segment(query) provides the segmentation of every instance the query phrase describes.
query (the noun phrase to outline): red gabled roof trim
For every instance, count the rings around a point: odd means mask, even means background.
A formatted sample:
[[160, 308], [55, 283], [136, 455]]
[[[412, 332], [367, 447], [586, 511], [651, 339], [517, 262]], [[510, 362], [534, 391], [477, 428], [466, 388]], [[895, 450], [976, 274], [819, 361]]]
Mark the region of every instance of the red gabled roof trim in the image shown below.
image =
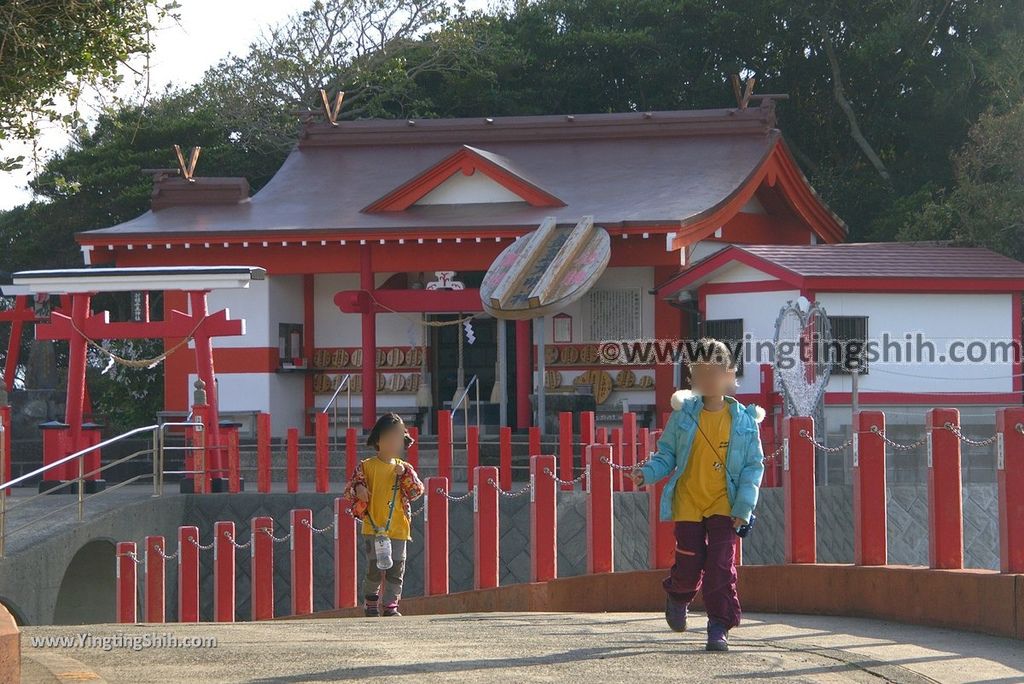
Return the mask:
[[559, 207], [566, 206], [563, 201], [499, 163], [485, 156], [481, 151], [463, 144], [462, 148], [364, 208], [363, 213], [375, 213], [405, 210], [460, 171], [468, 177], [478, 170], [534, 207]]

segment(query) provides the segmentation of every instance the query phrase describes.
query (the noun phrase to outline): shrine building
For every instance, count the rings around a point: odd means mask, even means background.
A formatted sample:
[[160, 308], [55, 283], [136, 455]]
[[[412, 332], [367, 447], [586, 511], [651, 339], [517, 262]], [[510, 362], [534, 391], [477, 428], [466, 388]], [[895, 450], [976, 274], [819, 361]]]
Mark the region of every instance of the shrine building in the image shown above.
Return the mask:
[[[628, 402], [631, 411], [667, 407], [679, 375], [671, 363], [611, 367], [598, 359], [600, 341], [696, 337], [702, 319], [670, 292], [654, 293], [685, 267], [729, 243], [741, 245], [811, 245], [844, 241], [846, 227], [821, 201], [798, 168], [776, 125], [774, 102], [766, 96], [758, 106], [708, 110], [492, 118], [332, 121], [310, 117], [281, 169], [259, 192], [251, 195], [245, 178], [203, 177], [201, 159], [191, 178], [168, 174], [155, 177], [151, 210], [123, 224], [77, 234], [86, 265], [123, 267], [244, 265], [265, 268], [267, 276], [243, 290], [219, 290], [209, 293], [210, 310], [228, 307], [232, 318], [246, 320], [245, 335], [219, 339], [213, 352], [221, 414], [270, 411], [275, 435], [292, 425], [311, 425], [310, 415], [327, 404], [347, 375], [350, 379], [336, 400], [345, 415], [350, 388], [354, 416], [367, 428], [384, 409], [422, 417], [450, 405], [457, 388], [478, 377], [480, 396], [496, 426], [499, 406], [507, 424], [522, 428], [532, 424], [531, 395], [542, 380], [548, 396], [591, 385], [600, 409]], [[493, 261], [515, 241], [546, 224], [568, 231], [586, 217], [608, 237], [607, 263], [582, 295], [552, 316], [502, 321], [485, 313], [480, 288]], [[196, 369], [193, 354], [172, 354], [166, 359], [165, 408], [186, 413]], [[164, 309], [189, 310], [184, 293], [166, 291]], [[538, 378], [537, 342], [542, 334], [544, 377]], [[502, 370], [508, 386], [493, 392]]]

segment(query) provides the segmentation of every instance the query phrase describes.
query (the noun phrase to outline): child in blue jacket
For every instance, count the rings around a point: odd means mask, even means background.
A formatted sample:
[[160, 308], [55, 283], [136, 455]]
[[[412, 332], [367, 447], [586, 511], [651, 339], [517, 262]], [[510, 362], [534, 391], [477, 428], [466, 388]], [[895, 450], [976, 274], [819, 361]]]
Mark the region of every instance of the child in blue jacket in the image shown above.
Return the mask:
[[718, 340], [702, 339], [696, 347], [710, 352], [690, 362], [692, 391], [680, 390], [672, 396], [672, 413], [657, 444], [657, 451], [647, 463], [630, 474], [637, 486], [652, 485], [671, 473], [660, 500], [660, 520], [675, 520], [676, 560], [663, 584], [667, 595], [665, 618], [673, 631], [685, 631], [688, 606], [703, 583], [703, 598], [708, 617], [707, 651], [727, 651], [727, 632], [740, 623], [741, 610], [737, 594], [734, 552], [737, 528], [749, 522], [757, 501], [764, 468], [758, 424], [764, 419], [764, 410], [752, 404], [745, 407], [728, 394], [735, 386], [735, 369], [728, 347]]

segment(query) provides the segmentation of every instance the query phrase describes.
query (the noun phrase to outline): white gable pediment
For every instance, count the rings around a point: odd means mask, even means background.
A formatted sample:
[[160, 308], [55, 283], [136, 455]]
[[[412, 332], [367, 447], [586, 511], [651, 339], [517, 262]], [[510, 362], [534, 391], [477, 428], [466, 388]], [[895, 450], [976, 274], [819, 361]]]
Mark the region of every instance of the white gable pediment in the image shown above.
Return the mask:
[[468, 176], [461, 172], [455, 173], [417, 201], [413, 205], [445, 205], [526, 202], [523, 198], [479, 170], [475, 170], [472, 174]]

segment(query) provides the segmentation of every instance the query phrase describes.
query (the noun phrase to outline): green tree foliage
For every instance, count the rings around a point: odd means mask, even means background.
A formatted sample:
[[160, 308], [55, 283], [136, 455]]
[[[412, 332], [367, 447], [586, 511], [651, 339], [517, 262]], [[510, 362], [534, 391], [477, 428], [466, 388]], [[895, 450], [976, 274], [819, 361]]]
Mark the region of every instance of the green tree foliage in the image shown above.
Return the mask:
[[[77, 104], [84, 87], [95, 85], [108, 89], [121, 82], [122, 76], [118, 70], [131, 56], [151, 52], [150, 33], [156, 21], [177, 9], [176, 3], [156, 0], [7, 0], [0, 4], [0, 139], [30, 139], [39, 134], [39, 121], [46, 120], [71, 125], [82, 122]], [[0, 168], [12, 169], [20, 165], [22, 157], [3, 159]], [[72, 111], [62, 111], [58, 104], [60, 97], [71, 101]]]

